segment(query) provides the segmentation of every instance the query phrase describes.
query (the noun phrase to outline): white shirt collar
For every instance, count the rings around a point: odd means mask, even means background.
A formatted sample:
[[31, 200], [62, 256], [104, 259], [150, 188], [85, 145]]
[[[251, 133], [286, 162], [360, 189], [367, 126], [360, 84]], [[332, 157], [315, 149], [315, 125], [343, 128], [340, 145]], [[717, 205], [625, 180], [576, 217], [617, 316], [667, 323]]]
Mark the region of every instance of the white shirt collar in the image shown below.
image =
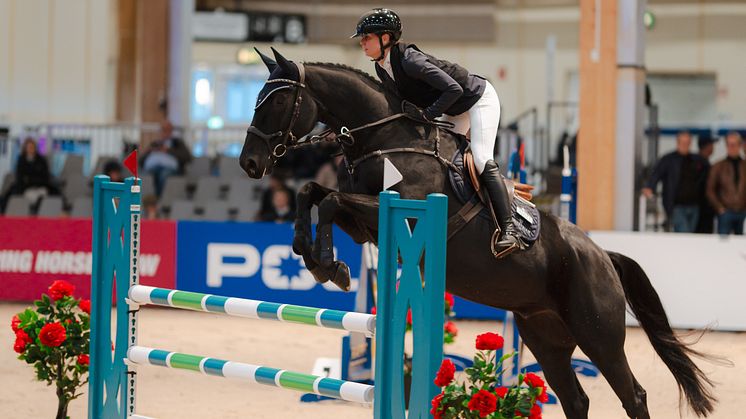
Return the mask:
[[391, 55], [391, 51], [389, 50], [384, 59], [383, 65], [381, 66], [387, 73], [391, 78], [393, 80], [395, 80], [392, 69], [390, 57]]

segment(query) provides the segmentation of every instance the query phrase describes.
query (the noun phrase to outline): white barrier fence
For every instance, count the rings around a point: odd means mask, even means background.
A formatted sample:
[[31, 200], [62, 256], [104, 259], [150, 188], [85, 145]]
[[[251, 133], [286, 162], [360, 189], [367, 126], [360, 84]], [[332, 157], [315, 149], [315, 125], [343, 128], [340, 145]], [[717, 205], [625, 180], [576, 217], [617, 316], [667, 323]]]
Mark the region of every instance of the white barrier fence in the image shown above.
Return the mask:
[[[604, 249], [620, 252], [638, 262], [645, 271], [659, 295], [673, 328], [700, 328], [710, 326], [714, 329], [726, 331], [746, 331], [746, 250], [746, 237], [675, 233], [645, 233], [610, 231], [592, 231], [589, 236]], [[637, 325], [636, 321], [628, 315], [628, 324]]]

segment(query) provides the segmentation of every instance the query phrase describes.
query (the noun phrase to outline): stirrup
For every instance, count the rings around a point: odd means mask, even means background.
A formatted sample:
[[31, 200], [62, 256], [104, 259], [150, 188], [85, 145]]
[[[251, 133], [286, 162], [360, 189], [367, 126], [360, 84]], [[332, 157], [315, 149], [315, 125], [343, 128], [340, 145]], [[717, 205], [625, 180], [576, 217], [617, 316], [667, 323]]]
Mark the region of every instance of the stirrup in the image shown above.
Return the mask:
[[505, 257], [517, 250], [521, 248], [520, 242], [520, 238], [516, 238], [516, 242], [512, 245], [502, 249], [496, 249], [496, 245], [500, 237], [501, 230], [498, 226], [493, 233], [490, 242], [491, 251], [493, 255], [496, 259], [500, 259]]

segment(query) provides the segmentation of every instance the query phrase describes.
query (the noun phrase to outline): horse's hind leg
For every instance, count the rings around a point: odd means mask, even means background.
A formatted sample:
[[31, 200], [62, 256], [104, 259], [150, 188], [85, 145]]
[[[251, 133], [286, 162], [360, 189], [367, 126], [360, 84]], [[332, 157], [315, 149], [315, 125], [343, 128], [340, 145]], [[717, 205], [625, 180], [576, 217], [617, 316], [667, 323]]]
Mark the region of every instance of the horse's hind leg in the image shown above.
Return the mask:
[[620, 399], [628, 417], [635, 419], [650, 419], [647, 407], [646, 392], [634, 377], [624, 352], [624, 322], [619, 325], [599, 327], [588, 326], [588, 333], [584, 332], [576, 336], [579, 346], [599, 370]]
[[575, 347], [575, 343], [566, 326], [559, 317], [553, 314], [541, 314], [525, 317], [516, 314], [515, 319], [522, 338], [541, 366], [547, 381], [559, 399], [565, 415], [568, 419], [588, 419], [589, 400], [582, 388], [571, 365], [571, 357]]
[[646, 402], [646, 393], [633, 376], [624, 351], [625, 333], [625, 301], [621, 287], [613, 286], [617, 278], [603, 278], [604, 274], [615, 275], [613, 268], [591, 264], [582, 268], [586, 278], [592, 278], [598, 282], [611, 284], [601, 289], [589, 287], [575, 290], [568, 303], [575, 310], [566, 320], [579, 347], [598, 368], [621, 401], [628, 416], [634, 419], [649, 419], [649, 415]]

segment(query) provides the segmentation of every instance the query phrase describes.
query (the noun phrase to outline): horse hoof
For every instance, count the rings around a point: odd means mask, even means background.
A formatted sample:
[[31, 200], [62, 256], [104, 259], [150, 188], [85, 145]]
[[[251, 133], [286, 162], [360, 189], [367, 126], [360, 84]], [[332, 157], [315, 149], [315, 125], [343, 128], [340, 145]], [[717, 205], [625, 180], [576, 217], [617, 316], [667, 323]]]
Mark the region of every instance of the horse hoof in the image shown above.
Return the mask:
[[341, 289], [346, 292], [350, 291], [350, 271], [348, 266], [343, 262], [335, 262], [336, 267], [336, 271], [334, 277], [331, 281], [335, 284]]
[[313, 276], [317, 283], [318, 283], [322, 284], [329, 281], [329, 280], [323, 271], [323, 268], [319, 267], [315, 267], [317, 268], [309, 269], [309, 270]]

